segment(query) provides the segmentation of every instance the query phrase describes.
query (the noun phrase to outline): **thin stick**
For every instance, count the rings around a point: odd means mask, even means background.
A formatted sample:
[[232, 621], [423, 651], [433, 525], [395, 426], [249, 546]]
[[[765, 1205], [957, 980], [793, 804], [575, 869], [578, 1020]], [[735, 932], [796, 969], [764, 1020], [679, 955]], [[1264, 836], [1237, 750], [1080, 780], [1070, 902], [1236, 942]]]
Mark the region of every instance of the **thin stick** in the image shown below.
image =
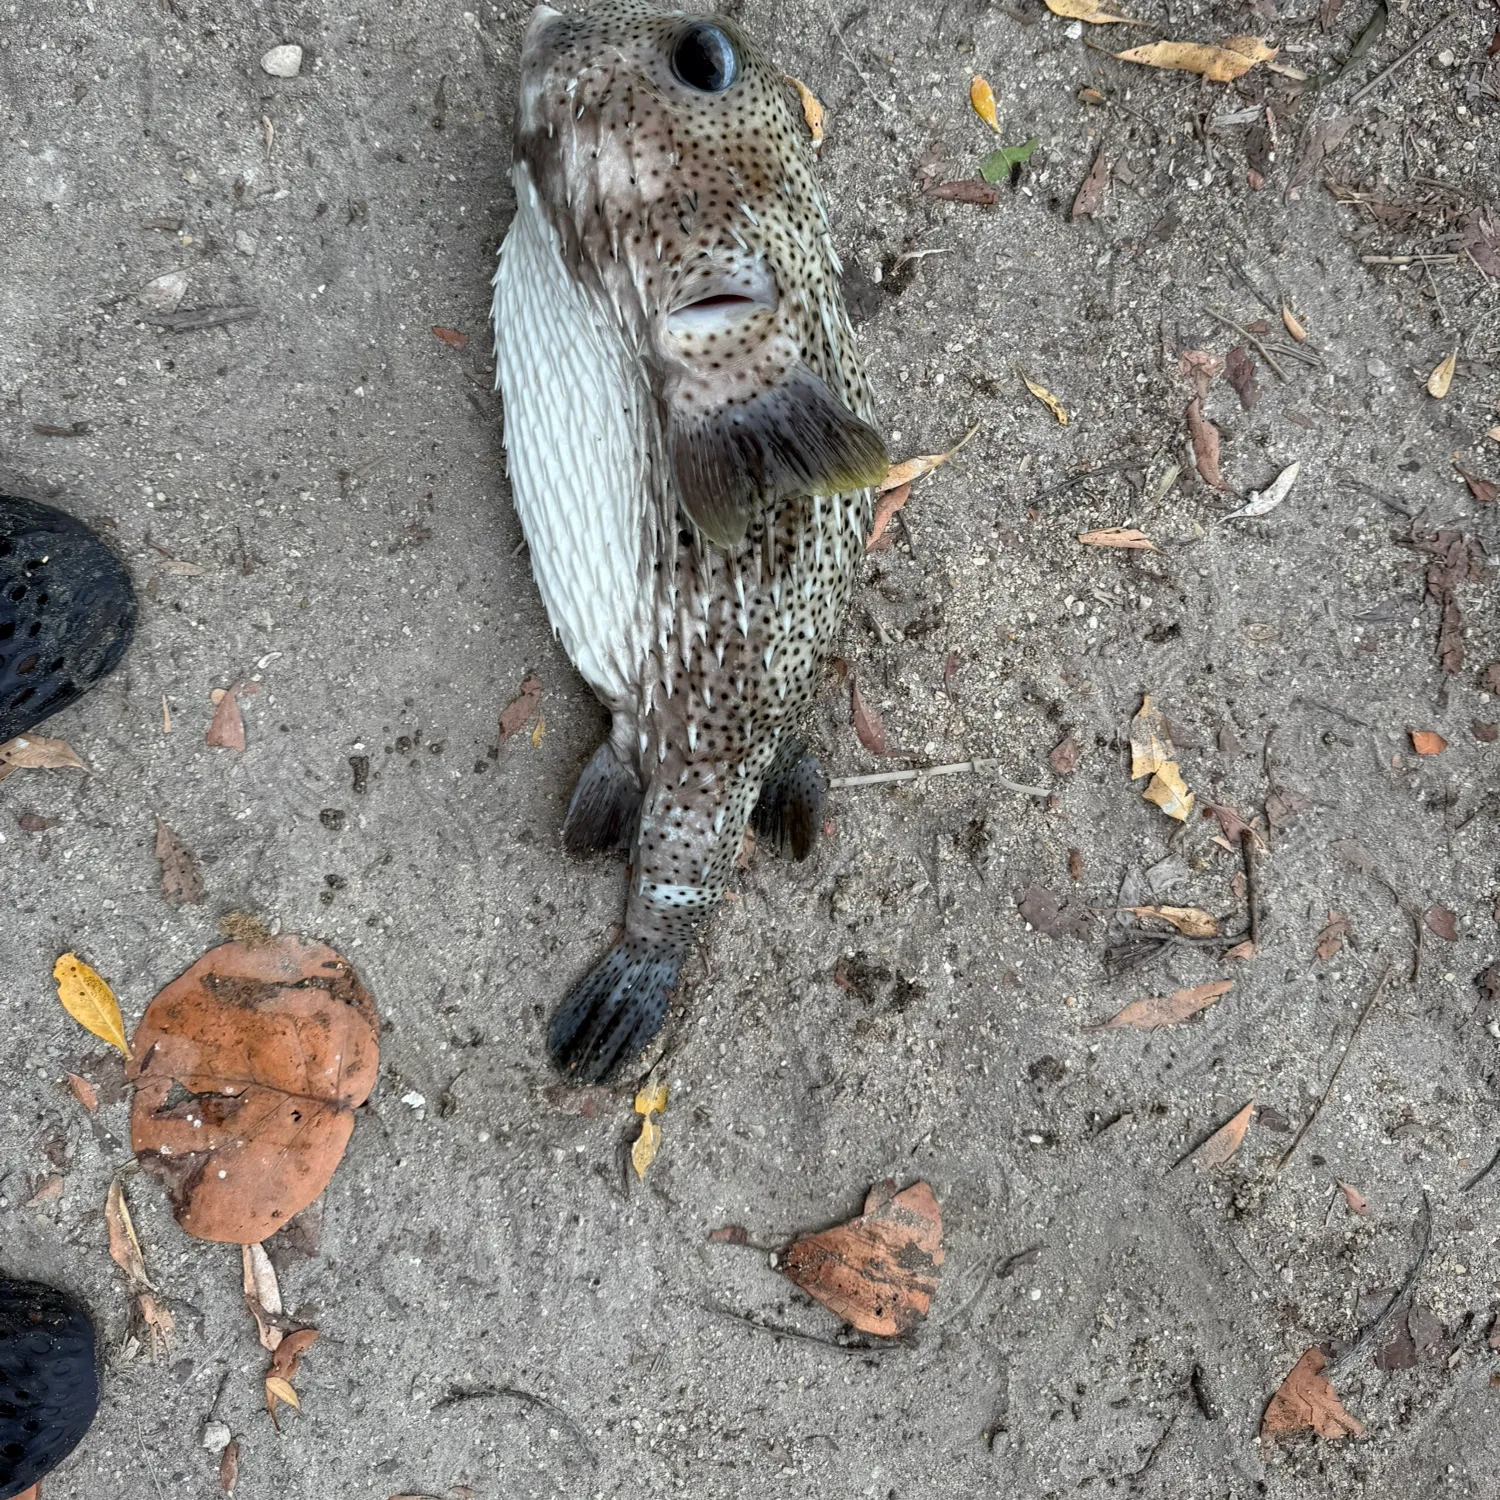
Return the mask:
[[1461, 1185], [1460, 1192], [1468, 1192], [1486, 1178], [1500, 1163], [1500, 1147], [1497, 1147], [1489, 1162], [1475, 1173]]
[[1469, 257], [1465, 254], [1410, 254], [1393, 256], [1381, 255], [1361, 255], [1361, 263], [1369, 265], [1405, 266], [1415, 264], [1428, 264], [1449, 265], [1458, 264]]
[[1390, 1315], [1411, 1293], [1428, 1256], [1431, 1238], [1431, 1210], [1429, 1198], [1424, 1190], [1422, 1200], [1422, 1239], [1416, 1259], [1400, 1287], [1396, 1290], [1377, 1316], [1362, 1330], [1351, 1345], [1330, 1367], [1330, 1374], [1349, 1364], [1373, 1338]]
[[1418, 52], [1433, 35], [1458, 13], [1451, 10], [1431, 26], [1405, 51], [1361, 89], [1352, 96], [1350, 103], [1351, 107], [1358, 104]]
[[1262, 341], [1255, 335], [1241, 325], [1210, 307], [1205, 306], [1203, 310], [1222, 324], [1239, 333], [1256, 347], [1268, 365], [1281, 381], [1286, 382], [1289, 378]]
[[1385, 988], [1390, 972], [1388, 965], [1373, 990], [1364, 1008], [1356, 1021], [1346, 1045], [1319, 1098], [1287, 1149], [1275, 1166], [1274, 1173], [1280, 1173], [1297, 1149], [1328, 1099], [1359, 1033]]
[[[966, 773], [983, 774], [994, 772], [999, 764], [999, 760], [986, 758], [935, 766], [830, 778], [828, 783], [829, 789], [842, 789], [903, 782], [924, 781], [931, 778]], [[994, 779], [1006, 788], [1016, 793], [1039, 798], [1049, 797], [1052, 793], [1047, 789], [1029, 786], [1011, 780], [1003, 775], [995, 774]]]
[[847, 1354], [868, 1354], [881, 1355], [894, 1345], [858, 1345], [846, 1344], [791, 1328], [762, 1322], [712, 1302], [706, 1302], [702, 1305], [706, 1310], [760, 1333], [776, 1337], [786, 1337], [822, 1346]]
[[1253, 853], [1254, 841], [1253, 831], [1247, 827], [1241, 830], [1240, 842], [1248, 912], [1248, 934], [1251, 945], [1258, 950], [1259, 940], [1258, 907]]

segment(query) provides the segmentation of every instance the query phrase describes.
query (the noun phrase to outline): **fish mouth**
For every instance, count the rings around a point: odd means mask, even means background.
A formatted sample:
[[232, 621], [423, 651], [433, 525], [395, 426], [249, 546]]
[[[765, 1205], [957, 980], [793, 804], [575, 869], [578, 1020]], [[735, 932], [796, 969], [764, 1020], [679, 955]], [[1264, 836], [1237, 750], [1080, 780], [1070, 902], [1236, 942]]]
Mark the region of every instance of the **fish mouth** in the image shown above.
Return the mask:
[[759, 265], [743, 270], [717, 274], [701, 280], [695, 290], [698, 295], [670, 309], [665, 320], [668, 333], [679, 336], [698, 336], [730, 330], [758, 312], [775, 308], [779, 301], [775, 278], [765, 266]]

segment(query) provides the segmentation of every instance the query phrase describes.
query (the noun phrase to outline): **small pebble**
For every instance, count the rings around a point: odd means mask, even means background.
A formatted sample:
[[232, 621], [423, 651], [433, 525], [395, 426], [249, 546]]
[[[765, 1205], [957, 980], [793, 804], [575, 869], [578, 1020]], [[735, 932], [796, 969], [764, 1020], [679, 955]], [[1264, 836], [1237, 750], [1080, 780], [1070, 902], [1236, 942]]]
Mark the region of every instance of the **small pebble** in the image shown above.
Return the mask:
[[249, 257], [254, 257], [258, 249], [258, 239], [247, 231], [242, 229], [236, 231], [234, 237], [234, 246], [237, 251]]
[[419, 1109], [424, 1107], [426, 1103], [425, 1097], [420, 1093], [413, 1090], [400, 1097], [402, 1103], [413, 1109]]
[[231, 1429], [221, 1421], [211, 1420], [204, 1425], [202, 1436], [202, 1447], [213, 1454], [219, 1454], [227, 1447], [232, 1437]]
[[290, 44], [273, 47], [262, 56], [260, 64], [264, 72], [272, 76], [289, 79], [298, 76], [302, 64], [303, 50], [299, 45]]

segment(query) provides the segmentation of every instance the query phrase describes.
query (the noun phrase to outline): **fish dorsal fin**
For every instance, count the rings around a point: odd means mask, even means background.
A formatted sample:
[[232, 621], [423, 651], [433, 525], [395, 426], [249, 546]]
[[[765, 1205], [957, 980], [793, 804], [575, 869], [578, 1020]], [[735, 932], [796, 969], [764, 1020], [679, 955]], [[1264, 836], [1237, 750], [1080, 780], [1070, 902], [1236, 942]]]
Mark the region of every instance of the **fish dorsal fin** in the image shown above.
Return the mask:
[[884, 443], [872, 427], [855, 416], [805, 364], [798, 362], [780, 381], [748, 399], [699, 407], [681, 391], [669, 402], [668, 445], [683, 509], [706, 538], [719, 547], [733, 546], [743, 539], [752, 518], [760, 509], [790, 496], [847, 493], [879, 482], [888, 470]]

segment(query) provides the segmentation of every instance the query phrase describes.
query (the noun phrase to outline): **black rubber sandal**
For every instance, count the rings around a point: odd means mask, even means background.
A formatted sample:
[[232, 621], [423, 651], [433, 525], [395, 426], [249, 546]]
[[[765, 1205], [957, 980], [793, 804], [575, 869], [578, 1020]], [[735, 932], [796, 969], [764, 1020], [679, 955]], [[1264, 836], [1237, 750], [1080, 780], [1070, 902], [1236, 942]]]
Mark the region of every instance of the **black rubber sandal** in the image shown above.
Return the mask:
[[136, 600], [130, 578], [119, 558], [90, 527], [64, 511], [30, 500], [0, 495], [0, 745], [76, 700], [116, 667], [131, 641], [136, 621]]
[[78, 1444], [94, 1420], [99, 1396], [94, 1325], [86, 1308], [71, 1295], [40, 1283], [11, 1280], [0, 1275], [0, 1500], [20, 1495], [56, 1467]]

